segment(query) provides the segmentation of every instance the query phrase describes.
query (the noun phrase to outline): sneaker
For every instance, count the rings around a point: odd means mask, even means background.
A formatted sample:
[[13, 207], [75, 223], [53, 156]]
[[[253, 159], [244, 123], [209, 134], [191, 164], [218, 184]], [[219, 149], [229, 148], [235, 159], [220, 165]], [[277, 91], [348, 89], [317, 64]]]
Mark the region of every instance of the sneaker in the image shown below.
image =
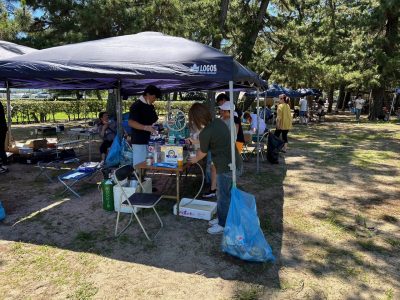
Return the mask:
[[209, 226], [213, 226], [217, 224], [218, 224], [218, 218], [217, 218], [210, 220], [208, 223]]
[[217, 224], [213, 226], [209, 228], [208, 228], [207, 232], [210, 234], [214, 235], [218, 234], [222, 234], [224, 231], [224, 227], [223, 227], [218, 224]]
[[203, 198], [211, 198], [216, 196], [216, 190], [211, 190], [207, 192], [202, 195]]
[[3, 165], [4, 166], [0, 166], [0, 174], [9, 172], [9, 169]]

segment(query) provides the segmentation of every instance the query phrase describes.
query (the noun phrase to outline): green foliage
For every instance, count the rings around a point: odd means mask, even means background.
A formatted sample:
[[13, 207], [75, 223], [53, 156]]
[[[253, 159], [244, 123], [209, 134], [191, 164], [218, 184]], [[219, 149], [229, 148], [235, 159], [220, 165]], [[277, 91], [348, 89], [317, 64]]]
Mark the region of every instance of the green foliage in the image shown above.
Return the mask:
[[[360, 0], [356, 1], [336, 0], [313, 0], [291, 1], [265, 0], [250, 1], [236, 0], [201, 0], [197, 1], [175, 0], [156, 0], [152, 1], [132, 0], [89, 0], [85, 1], [37, 0], [21, 1], [21, 6], [10, 5], [13, 1], [0, 2], [0, 38], [17, 41], [38, 48], [50, 47], [64, 44], [147, 31], [156, 31], [187, 38], [219, 48], [231, 55], [260, 74], [264, 79], [294, 88], [304, 87], [331, 88], [336, 89], [343, 85], [347, 91], [368, 91], [372, 89], [381, 89], [381, 93], [372, 93], [376, 99], [386, 90], [400, 85], [400, 7], [397, 0]], [[81, 116], [80, 106], [71, 107], [70, 116]], [[45, 13], [33, 20], [31, 12], [38, 8]], [[383, 105], [381, 100], [372, 102], [373, 106]]]
[[[86, 118], [97, 118], [99, 112], [106, 110], [106, 100], [91, 99], [87, 98], [86, 101], [82, 100], [59, 101], [37, 100], [11, 100], [12, 112], [13, 121], [18, 123], [33, 122], [56, 122], [56, 113], [64, 113], [68, 118], [68, 120], [72, 120]], [[171, 101], [170, 109], [177, 108], [187, 113], [194, 101]], [[159, 115], [165, 115], [167, 112], [167, 101], [156, 101], [155, 106], [156, 110]], [[122, 104], [123, 112], [128, 112], [131, 104], [136, 100], [123, 100]]]

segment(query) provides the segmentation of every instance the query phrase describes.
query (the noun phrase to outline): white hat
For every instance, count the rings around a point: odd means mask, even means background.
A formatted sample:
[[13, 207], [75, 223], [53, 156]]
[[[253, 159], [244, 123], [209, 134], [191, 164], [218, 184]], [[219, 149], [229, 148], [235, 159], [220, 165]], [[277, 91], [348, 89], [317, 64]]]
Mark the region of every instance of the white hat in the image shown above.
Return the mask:
[[[227, 101], [222, 104], [223, 105], [217, 106], [222, 110], [229, 111], [230, 109], [230, 103], [231, 102]], [[232, 108], [235, 109], [235, 106]]]

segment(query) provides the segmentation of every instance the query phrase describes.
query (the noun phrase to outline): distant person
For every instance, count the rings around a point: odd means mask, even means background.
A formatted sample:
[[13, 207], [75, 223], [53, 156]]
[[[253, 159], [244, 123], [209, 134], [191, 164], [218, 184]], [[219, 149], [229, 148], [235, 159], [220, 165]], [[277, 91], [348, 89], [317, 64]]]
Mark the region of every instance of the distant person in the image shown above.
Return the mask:
[[128, 124], [132, 129], [131, 139], [133, 152], [133, 164], [134, 166], [146, 160], [147, 152], [147, 147], [151, 134], [158, 132], [151, 126], [158, 121], [158, 116], [154, 107], [154, 103], [157, 99], [161, 99], [162, 94], [160, 89], [154, 85], [150, 85], [145, 88], [143, 93], [136, 102], [131, 105]]
[[355, 109], [356, 115], [356, 121], [360, 121], [360, 118], [361, 112], [366, 101], [363, 98], [362, 100], [361, 94], [358, 94], [357, 97], [354, 102]]
[[348, 105], [349, 111], [350, 113], [354, 113], [354, 104], [352, 100], [351, 99], [348, 101]]
[[300, 99], [299, 104], [300, 107], [299, 110], [300, 124], [306, 124], [307, 126], [308, 120], [307, 114], [308, 108], [308, 104], [307, 99], [303, 97], [303, 98]]
[[271, 107], [271, 105], [267, 105], [265, 112], [266, 110], [266, 120], [268, 120], [268, 121], [273, 119], [273, 113]]
[[284, 94], [280, 94], [282, 95], [279, 95], [279, 102], [277, 114], [276, 125], [276, 129], [274, 135], [278, 137], [282, 136], [282, 140], [284, 141], [284, 145], [282, 149], [282, 153], [287, 151], [288, 138], [287, 138], [289, 130], [292, 128], [292, 119], [291, 112], [289, 104], [290, 100], [291, 99]]
[[108, 151], [112, 144], [117, 132], [117, 128], [116, 123], [112, 120], [109, 119], [109, 114], [106, 112], [100, 112], [99, 115], [99, 121], [97, 125], [97, 130], [99, 134], [103, 141], [101, 145], [100, 146], [100, 150], [102, 162], [104, 162], [106, 157], [108, 153]]

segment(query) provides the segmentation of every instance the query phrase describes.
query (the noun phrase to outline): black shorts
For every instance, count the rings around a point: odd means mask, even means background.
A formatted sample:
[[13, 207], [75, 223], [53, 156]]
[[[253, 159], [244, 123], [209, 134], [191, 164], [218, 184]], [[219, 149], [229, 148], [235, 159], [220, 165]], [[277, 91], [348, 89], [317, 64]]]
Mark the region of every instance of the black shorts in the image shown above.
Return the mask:
[[111, 146], [112, 145], [112, 141], [105, 140], [100, 146], [100, 153], [103, 154], [107, 154], [108, 150]]

